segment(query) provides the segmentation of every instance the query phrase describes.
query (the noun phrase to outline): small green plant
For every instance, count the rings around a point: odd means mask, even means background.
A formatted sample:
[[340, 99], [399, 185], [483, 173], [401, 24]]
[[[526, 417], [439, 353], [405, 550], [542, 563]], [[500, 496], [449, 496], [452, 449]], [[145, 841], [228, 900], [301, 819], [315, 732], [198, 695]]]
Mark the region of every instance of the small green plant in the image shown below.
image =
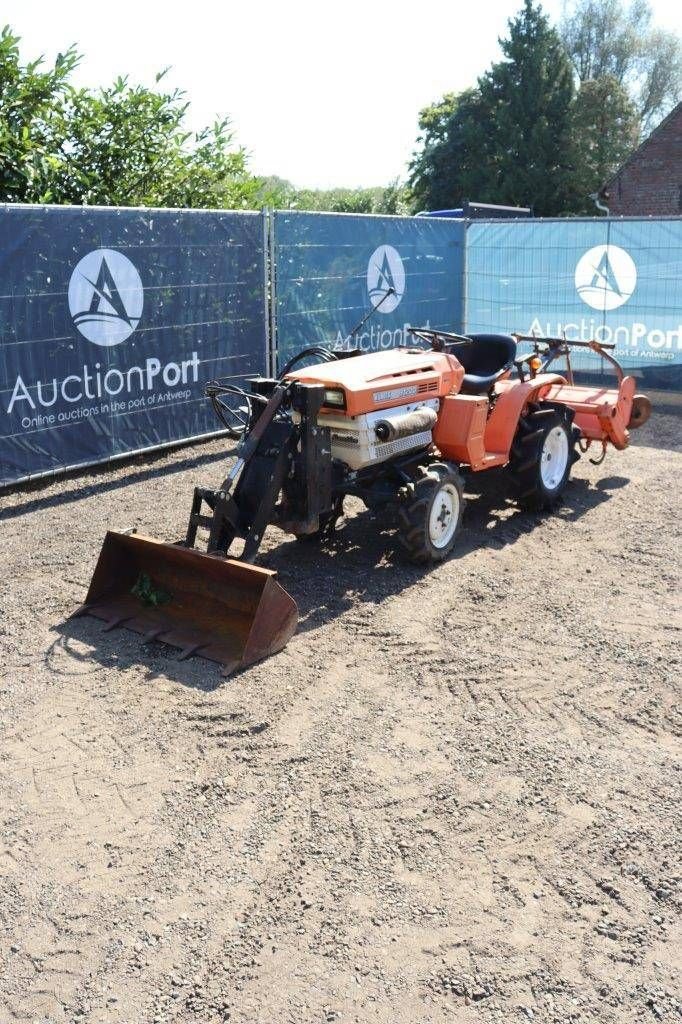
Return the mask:
[[131, 590], [132, 594], [140, 599], [143, 604], [148, 607], [157, 607], [168, 603], [171, 599], [171, 594], [159, 587], [155, 587], [149, 575], [145, 573], [140, 573], [134, 585]]

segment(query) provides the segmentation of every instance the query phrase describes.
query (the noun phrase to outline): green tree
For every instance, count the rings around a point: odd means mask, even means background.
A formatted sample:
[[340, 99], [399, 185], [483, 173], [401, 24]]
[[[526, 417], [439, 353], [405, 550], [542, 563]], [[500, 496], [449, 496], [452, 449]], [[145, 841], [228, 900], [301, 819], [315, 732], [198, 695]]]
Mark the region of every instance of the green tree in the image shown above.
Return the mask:
[[509, 36], [499, 42], [505, 59], [495, 64], [478, 80], [478, 87], [456, 96], [450, 94], [421, 113], [419, 149], [412, 161], [410, 180], [414, 209], [458, 206], [465, 199], [532, 207], [536, 213], [544, 216], [595, 212], [590, 197], [625, 159], [636, 145], [640, 122], [637, 109], [620, 80], [595, 63], [585, 62], [582, 73], [594, 72], [595, 78], [586, 77], [576, 94], [575, 74], [560, 38], [535, 3], [525, 0], [523, 9], [509, 24]]
[[644, 131], [649, 131], [682, 96], [682, 42], [676, 33], [654, 27], [651, 7], [647, 0], [632, 0], [628, 5], [619, 0], [576, 0], [560, 22], [560, 33], [580, 82], [611, 76], [626, 89], [638, 110]]
[[466, 197], [482, 201], [488, 199], [488, 184], [477, 160], [478, 144], [476, 135], [486, 128], [479, 89], [469, 89], [457, 95], [449, 93], [436, 103], [422, 110], [419, 119], [420, 135], [417, 140], [420, 148], [410, 163], [409, 178], [413, 210], [453, 208], [459, 206]]
[[94, 91], [73, 89], [68, 78], [80, 59], [72, 47], [58, 58], [53, 68], [44, 69], [42, 59], [22, 66], [18, 38], [7, 26], [0, 37], [0, 193], [1, 201], [185, 207], [256, 208], [271, 201], [271, 193], [265, 183], [248, 172], [246, 151], [236, 145], [227, 119], [219, 120], [196, 134], [184, 128], [188, 104], [183, 91], [164, 89], [164, 71], [157, 76], [155, 89], [131, 85], [126, 77], [119, 78], [112, 86]]
[[322, 212], [389, 214], [403, 214], [408, 212], [408, 196], [405, 188], [396, 180], [385, 187], [363, 188], [340, 188], [324, 190], [306, 189], [297, 191], [290, 185], [290, 189], [279, 193], [279, 205], [294, 209]]
[[55, 152], [62, 144], [62, 114], [68, 91], [68, 78], [79, 59], [73, 47], [58, 56], [53, 68], [44, 69], [41, 59], [23, 66], [20, 60], [19, 39], [6, 25], [0, 36], [0, 197], [3, 202], [30, 202], [42, 200], [54, 170]]
[[61, 203], [187, 207], [238, 207], [258, 205], [261, 183], [247, 171], [245, 150], [236, 147], [226, 119], [194, 135], [183, 127], [188, 104], [182, 90], [167, 91], [160, 87], [165, 73], [156, 76], [157, 89], [130, 85], [127, 78], [121, 77], [110, 87], [93, 92], [85, 90], [73, 91], [62, 113], [64, 143], [59, 151], [50, 185], [50, 201]]
[[636, 146], [640, 128], [640, 121], [638, 111], [624, 88], [613, 76], [605, 74], [595, 79], [588, 79], [581, 84], [573, 109], [573, 125], [576, 205], [573, 211], [594, 214], [595, 208], [589, 197], [591, 193], [595, 193], [623, 162]]
[[409, 191], [406, 185], [396, 178], [381, 190], [381, 194], [377, 202], [373, 212], [380, 214], [397, 215], [406, 215], [410, 213], [410, 198]]
[[455, 96], [450, 94], [420, 114], [421, 148], [415, 155], [409, 168], [414, 207], [437, 208], [460, 205], [463, 199], [533, 207], [538, 215], [562, 214], [574, 204], [572, 128], [572, 108], [575, 90], [571, 65], [556, 31], [533, 0], [525, 0], [522, 10], [509, 23], [509, 37], [499, 40], [504, 58], [479, 78], [477, 87]]
[[547, 216], [563, 213], [574, 204], [572, 126], [572, 107], [575, 91], [572, 67], [558, 34], [533, 0], [525, 0], [523, 7], [517, 16], [509, 22], [509, 36], [499, 42], [505, 60], [495, 64], [479, 81], [482, 108], [485, 114], [486, 131], [480, 133], [475, 155], [481, 165], [481, 178], [487, 195], [493, 187], [497, 202], [511, 205], [532, 206], [537, 214]]
[[295, 186], [288, 180], [276, 175], [270, 175], [261, 179], [264, 192], [269, 198], [269, 205], [279, 209], [287, 209], [294, 206], [296, 199], [297, 192]]

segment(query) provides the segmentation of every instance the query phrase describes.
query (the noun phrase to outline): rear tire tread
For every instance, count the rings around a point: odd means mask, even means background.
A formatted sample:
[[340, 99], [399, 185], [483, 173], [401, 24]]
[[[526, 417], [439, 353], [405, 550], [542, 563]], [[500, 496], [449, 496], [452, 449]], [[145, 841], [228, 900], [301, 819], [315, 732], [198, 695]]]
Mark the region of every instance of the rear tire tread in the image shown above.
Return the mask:
[[[557, 403], [533, 404], [528, 405], [528, 412], [520, 420], [510, 454], [509, 470], [515, 485], [517, 501], [525, 509], [531, 511], [550, 510], [556, 506], [570, 477], [571, 468], [581, 455], [575, 446], [582, 433], [573, 425], [574, 411], [567, 406]], [[547, 434], [556, 426], [564, 426], [569, 444], [569, 457], [564, 478], [554, 491], [549, 492], [543, 483], [540, 472], [540, 462], [543, 442]]]

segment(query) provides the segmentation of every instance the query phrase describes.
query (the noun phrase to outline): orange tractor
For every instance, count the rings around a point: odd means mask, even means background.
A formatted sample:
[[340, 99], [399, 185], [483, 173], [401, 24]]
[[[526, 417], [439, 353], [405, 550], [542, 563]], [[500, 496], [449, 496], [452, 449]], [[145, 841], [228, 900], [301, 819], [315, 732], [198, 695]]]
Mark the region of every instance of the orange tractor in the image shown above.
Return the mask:
[[[368, 354], [315, 347], [296, 356], [277, 379], [254, 377], [247, 393], [226, 382], [210, 382], [206, 390], [223, 424], [240, 439], [236, 462], [219, 488], [196, 488], [185, 539], [170, 545], [134, 533], [108, 533], [82, 611], [181, 648], [181, 657], [196, 653], [224, 664], [229, 671], [281, 650], [297, 627], [297, 608], [270, 571], [252, 564], [269, 524], [299, 536], [320, 536], [333, 529], [347, 496], [353, 495], [394, 525], [408, 557], [419, 563], [442, 562], [455, 545], [463, 511], [464, 475], [506, 466], [519, 502], [527, 508], [550, 509], [559, 501], [579, 452], [597, 443], [604, 453], [609, 444], [620, 450], [628, 446], [629, 430], [645, 423], [651, 413], [648, 398], [635, 395], [635, 379], [625, 375], [605, 345], [502, 335], [459, 335], [428, 329], [411, 329], [416, 345]], [[612, 363], [617, 373], [617, 388], [574, 385], [569, 348], [582, 343]], [[560, 356], [567, 359], [566, 375], [548, 371], [549, 364]], [[206, 554], [195, 549], [199, 529], [207, 531]], [[516, 340], [533, 341], [533, 351], [519, 356]], [[244, 544], [236, 558], [232, 552], [238, 539]], [[304, 355], [315, 364], [300, 367]]]

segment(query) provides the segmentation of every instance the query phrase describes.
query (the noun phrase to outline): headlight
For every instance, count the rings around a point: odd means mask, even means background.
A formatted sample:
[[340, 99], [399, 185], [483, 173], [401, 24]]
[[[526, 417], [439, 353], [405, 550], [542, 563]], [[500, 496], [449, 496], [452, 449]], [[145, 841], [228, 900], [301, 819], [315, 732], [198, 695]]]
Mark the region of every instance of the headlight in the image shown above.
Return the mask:
[[345, 408], [345, 395], [343, 390], [339, 389], [330, 389], [324, 391], [324, 405]]

